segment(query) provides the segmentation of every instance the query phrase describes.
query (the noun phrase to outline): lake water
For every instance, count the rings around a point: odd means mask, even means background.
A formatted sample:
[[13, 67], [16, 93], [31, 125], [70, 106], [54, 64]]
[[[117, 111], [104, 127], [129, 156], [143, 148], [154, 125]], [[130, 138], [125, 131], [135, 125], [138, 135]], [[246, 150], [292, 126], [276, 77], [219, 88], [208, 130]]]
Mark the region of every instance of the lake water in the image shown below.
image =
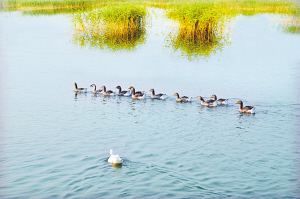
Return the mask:
[[[227, 24], [227, 33], [228, 41], [224, 47], [207, 57], [189, 58], [180, 51], [176, 51], [168, 44], [170, 32], [177, 28], [173, 22], [165, 18], [161, 10], [151, 10], [147, 26], [146, 41], [131, 51], [117, 51], [79, 46], [74, 40], [74, 29], [71, 15], [35, 16], [27, 16], [17, 12], [0, 12], [1, 92], [0, 96], [1, 110], [0, 198], [222, 198], [226, 197], [239, 198], [299, 198], [299, 156], [300, 152], [299, 133], [300, 103], [299, 105], [300, 35], [283, 32], [281, 23], [283, 17], [274, 15], [240, 16], [233, 19]], [[129, 98], [109, 97], [95, 97], [90, 94], [74, 96], [72, 90], [74, 81], [87, 88], [92, 82], [113, 89], [117, 84], [126, 87], [133, 85], [139, 90], [148, 90], [152, 88], [171, 95], [175, 92], [192, 96], [208, 96], [212, 94], [231, 99], [229, 106], [210, 109], [204, 108], [196, 101], [190, 104], [176, 104], [173, 96], [164, 101], [155, 101], [151, 100], [133, 101]], [[247, 105], [256, 105], [257, 115], [240, 115], [234, 101], [238, 98], [243, 99]], [[123, 168], [112, 168], [106, 161], [111, 147], [124, 158]]]

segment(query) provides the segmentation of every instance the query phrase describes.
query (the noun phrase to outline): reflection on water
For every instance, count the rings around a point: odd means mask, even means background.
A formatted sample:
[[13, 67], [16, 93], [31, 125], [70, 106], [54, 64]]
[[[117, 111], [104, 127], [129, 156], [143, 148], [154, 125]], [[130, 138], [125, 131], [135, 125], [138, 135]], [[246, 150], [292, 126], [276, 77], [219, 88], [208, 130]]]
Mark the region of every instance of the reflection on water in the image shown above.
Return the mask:
[[201, 4], [188, 4], [186, 5], [178, 6], [174, 8], [169, 10], [167, 13], [170, 18], [176, 20], [179, 24], [179, 30], [176, 36], [171, 39], [173, 47], [180, 50], [189, 57], [194, 56], [208, 56], [222, 46], [224, 24], [225, 16], [222, 10], [218, 9], [211, 5]]
[[284, 20], [283, 25], [284, 28], [286, 32], [295, 34], [299, 34], [300, 32], [300, 14], [299, 12], [298, 16], [294, 16], [288, 17], [288, 18]]
[[172, 36], [171, 40], [172, 46], [175, 50], [179, 50], [181, 51], [183, 55], [185, 55], [189, 58], [200, 56], [210, 56], [210, 55], [218, 50], [222, 49], [223, 46], [225, 42], [222, 33], [216, 33], [215, 30], [205, 30], [204, 32], [209, 34], [209, 37], [204, 36], [203, 38], [202, 36], [202, 32], [203, 30], [200, 31], [196, 29], [196, 30], [189, 31], [189, 28], [180, 26], [179, 29], [178, 34], [174, 36]]
[[76, 32], [74, 36], [75, 42], [82, 46], [89, 46], [101, 48], [108, 48], [114, 50], [124, 50], [122, 49], [130, 50], [135, 48], [139, 44], [143, 43], [145, 40], [145, 20], [144, 20], [146, 12], [145, 8], [131, 5], [127, 7], [123, 6], [113, 6], [104, 8], [90, 12], [83, 13], [75, 15], [73, 20], [75, 25]]
[[101, 48], [99, 49], [108, 48], [112, 50], [131, 50], [133, 49], [140, 44], [144, 43], [145, 39], [145, 32], [140, 30], [133, 33], [130, 30], [126, 35], [122, 34], [122, 35], [118, 34], [114, 34], [114, 30], [112, 33], [107, 32], [106, 31], [104, 35], [100, 34], [76, 33], [74, 35], [74, 39], [75, 43], [76, 43], [83, 47], [87, 46]]
[[[202, 56], [207, 57], [216, 52], [224, 47], [226, 43], [226, 39], [223, 32], [224, 27], [224, 21], [239, 15], [253, 15], [261, 13], [269, 13], [286, 14], [292, 16], [290, 20], [285, 23], [284, 28], [287, 32], [294, 33], [300, 33], [299, 22], [299, 17], [295, 16], [299, 10], [293, 2], [283, 0], [281, 1], [259, 1], [255, 0], [247, 1], [218, 1], [214, 3], [210, 2], [198, 2], [190, 1], [187, 3], [182, 2], [164, 1], [164, 2], [152, 0], [139, 2], [142, 7], [129, 1], [120, 1], [116, 0], [112, 1], [105, 0], [101, 1], [93, 0], [44, 1], [34, 0], [8, 0], [3, 4], [5, 9], [10, 10], [19, 10], [26, 14], [35, 15], [45, 14], [44, 15], [67, 13], [75, 14], [74, 18], [75, 32], [73, 38], [74, 42], [82, 46], [89, 46], [102, 49], [107, 48], [113, 50], [131, 50], [144, 43], [146, 39], [145, 17], [146, 13], [146, 8], [157, 7], [163, 9], [167, 14], [169, 18], [178, 22], [179, 26], [178, 31], [172, 34], [169, 45], [173, 48], [189, 58]], [[161, 29], [165, 28], [162, 25]]]
[[[61, 15], [36, 17], [32, 16], [23, 16], [19, 13], [0, 13], [1, 35], [0, 33], [1, 53], [4, 57], [4, 75], [7, 81], [3, 81], [2, 92], [5, 97], [1, 102], [5, 108], [4, 126], [1, 130], [0, 178], [5, 184], [0, 186], [0, 198], [184, 198], [295, 198], [299, 196], [298, 177], [299, 142], [295, 141], [299, 127], [299, 100], [295, 93], [299, 90], [298, 86], [300, 37], [285, 33], [278, 29], [271, 23], [270, 18], [278, 21], [280, 17], [265, 15], [236, 18], [231, 34], [232, 44], [223, 48], [222, 52], [208, 58], [189, 61], [181, 57], [164, 47], [165, 42], [161, 34], [161, 27], [167, 27], [159, 18], [154, 19], [144, 46], [130, 53], [118, 52], [107, 52], [100, 50], [79, 48], [70, 41], [70, 36], [73, 32], [68, 16]], [[223, 98], [242, 98], [247, 105], [257, 106], [257, 114], [253, 116], [240, 116], [237, 105], [210, 109], [203, 107], [198, 102], [187, 104], [177, 104], [172, 97], [163, 102], [147, 99], [143, 101], [134, 101], [130, 98], [103, 97], [81, 94], [74, 101], [73, 84], [74, 79], [84, 87], [96, 82], [98, 86], [105, 84], [109, 90], [120, 84], [124, 89], [133, 84], [141, 90], [153, 88], [170, 95], [176, 91], [189, 96], [208, 96], [214, 93]], [[122, 169], [114, 169], [106, 161], [111, 148], [117, 151], [125, 161]], [[171, 29], [165, 28], [166, 34]]]

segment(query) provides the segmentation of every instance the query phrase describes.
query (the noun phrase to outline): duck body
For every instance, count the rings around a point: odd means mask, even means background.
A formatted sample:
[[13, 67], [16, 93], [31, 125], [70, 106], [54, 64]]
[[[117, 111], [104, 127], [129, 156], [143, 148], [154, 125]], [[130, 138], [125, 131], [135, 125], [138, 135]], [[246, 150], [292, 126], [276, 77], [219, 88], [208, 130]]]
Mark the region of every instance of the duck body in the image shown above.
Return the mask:
[[109, 161], [107, 162], [113, 165], [122, 165], [123, 161], [119, 155], [117, 154], [113, 154], [113, 152], [111, 148], [110, 151], [110, 155], [107, 161]]
[[145, 93], [140, 91], [135, 91], [135, 88], [131, 86], [130, 88], [129, 86], [130, 92], [131, 90], [131, 95], [132, 99], [138, 100], [145, 99]]
[[176, 96], [176, 102], [179, 103], [186, 103], [191, 102], [191, 98], [190, 98], [186, 96], [179, 97], [181, 96], [177, 93], [174, 93], [174, 96]]
[[154, 89], [150, 89], [150, 95], [151, 99], [165, 100], [167, 97], [167, 95], [162, 93], [156, 94], [155, 93]]
[[83, 88], [79, 87], [78, 86], [76, 82], [74, 82], [74, 92], [78, 93], [81, 92], [87, 92], [87, 88]]
[[204, 98], [200, 96], [199, 97], [199, 98], [201, 105], [208, 107], [216, 107], [217, 105], [217, 100], [212, 99], [206, 100], [204, 100]]
[[129, 91], [123, 90], [123, 92], [121, 86], [117, 86], [116, 89], [118, 89], [118, 91], [117, 95], [120, 96], [130, 97], [131, 96], [131, 92], [132, 91], [128, 90]]
[[105, 96], [114, 96], [115, 94], [113, 91], [109, 90], [106, 89], [106, 86], [102, 86], [101, 92], [100, 93]]
[[217, 103], [220, 105], [228, 105], [228, 99], [225, 99], [221, 98], [217, 100]]
[[102, 90], [100, 89], [97, 90], [96, 88], [96, 84], [92, 84], [89, 86], [94, 88], [92, 91], [93, 94], [96, 94], [101, 93]]
[[145, 94], [139, 95], [141, 94], [137, 94], [133, 95], [132, 93], [132, 97], [131, 95], [132, 99], [138, 100], [145, 99]]
[[243, 106], [243, 102], [240, 100], [239, 100], [235, 103], [240, 105], [239, 110], [240, 113], [242, 113], [255, 114], [255, 107], [251, 106]]
[[212, 100], [216, 100], [218, 105], [228, 105], [228, 99], [219, 98], [219, 100], [216, 95], [212, 95], [211, 98]]
[[123, 96], [126, 97], [131, 97], [131, 95], [132, 95], [130, 90], [126, 92]]

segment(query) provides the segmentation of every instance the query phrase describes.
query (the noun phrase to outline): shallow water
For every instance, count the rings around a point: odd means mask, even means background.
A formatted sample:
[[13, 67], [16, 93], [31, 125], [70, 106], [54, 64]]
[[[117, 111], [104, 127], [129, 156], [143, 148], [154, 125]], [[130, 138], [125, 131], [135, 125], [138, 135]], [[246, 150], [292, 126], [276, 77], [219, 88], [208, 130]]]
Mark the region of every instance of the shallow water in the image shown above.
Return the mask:
[[[221, 198], [225, 197], [242, 198], [280, 198], [285, 197], [296, 198], [299, 194], [299, 112], [300, 108], [298, 91], [300, 36], [286, 33], [279, 26], [281, 17], [272, 15], [240, 16], [228, 24], [230, 43], [207, 58], [201, 57], [190, 60], [179, 51], [174, 51], [168, 44], [168, 35], [175, 25], [167, 19], [161, 20], [162, 11], [154, 10], [151, 18], [151, 25], [147, 29], [147, 41], [132, 51], [113, 51], [94, 48], [82, 48], [73, 41], [74, 32], [71, 17], [63, 15], [45, 16], [23, 16], [19, 13], [0, 13], [1, 73], [1, 112], [2, 116], [1, 129], [1, 177], [0, 198], [24, 197], [39, 198], [60, 197], [71, 198], [75, 197], [84, 198], [98, 197], [105, 198], [200, 198]], [[89, 86], [92, 82], [112, 88], [119, 84], [125, 88], [131, 85], [147, 90], [153, 87], [159, 92], [173, 93], [177, 91], [183, 94], [193, 96], [201, 95], [208, 96], [214, 93], [221, 97], [232, 98], [229, 106], [210, 109], [201, 107], [198, 102], [187, 104], [176, 104], [173, 97], [161, 102], [148, 99], [143, 101], [133, 101], [129, 98], [107, 97], [95, 97], [90, 94], [75, 96], [71, 89], [74, 80], [81, 86]], [[121, 169], [113, 168], [105, 162], [110, 148], [119, 153], [126, 161]], [[246, 104], [256, 105], [257, 115], [240, 115], [234, 103], [235, 98], [242, 98]]]

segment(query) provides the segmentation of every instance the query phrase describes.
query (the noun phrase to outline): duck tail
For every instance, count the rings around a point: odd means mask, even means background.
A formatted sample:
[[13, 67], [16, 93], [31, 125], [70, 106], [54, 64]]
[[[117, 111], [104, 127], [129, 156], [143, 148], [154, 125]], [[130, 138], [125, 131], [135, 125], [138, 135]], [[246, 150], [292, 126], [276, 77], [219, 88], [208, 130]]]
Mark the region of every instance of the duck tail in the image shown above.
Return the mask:
[[165, 94], [161, 96], [161, 99], [164, 100], [168, 98], [169, 97]]
[[224, 104], [224, 105], [228, 105], [229, 101], [229, 99], [225, 99]]

